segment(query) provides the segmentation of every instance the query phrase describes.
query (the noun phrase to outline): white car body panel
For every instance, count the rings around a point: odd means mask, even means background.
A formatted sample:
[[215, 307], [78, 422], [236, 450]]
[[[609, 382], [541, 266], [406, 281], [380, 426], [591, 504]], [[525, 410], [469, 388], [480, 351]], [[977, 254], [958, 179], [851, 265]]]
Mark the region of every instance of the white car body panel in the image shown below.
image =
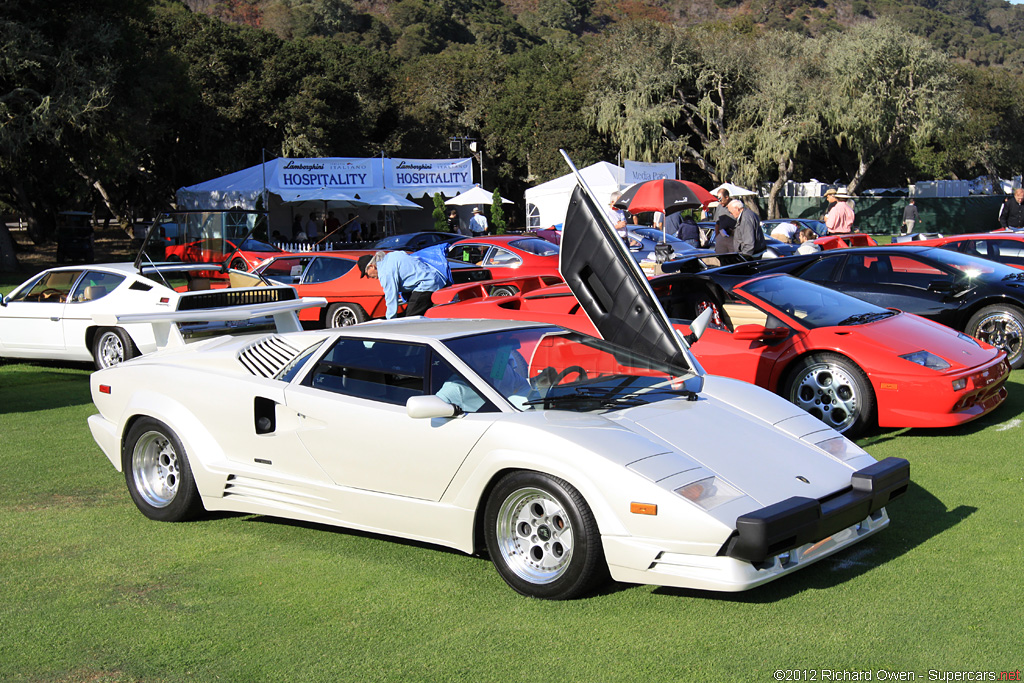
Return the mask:
[[[340, 336], [426, 344], [464, 372], [469, 369], [445, 345], [445, 340], [471, 333], [519, 329], [530, 324], [489, 321], [412, 319], [280, 336], [296, 353], [320, 344], [290, 383], [250, 373], [238, 358], [259, 343], [249, 338], [222, 337], [135, 359], [91, 376], [93, 399], [101, 413], [88, 418], [94, 438], [116, 469], [122, 470], [122, 441], [135, 416], [148, 416], [169, 425], [183, 443], [205, 508], [284, 517], [381, 533], [474, 552], [478, 514], [493, 480], [510, 470], [532, 470], [566, 480], [581, 493], [596, 518], [611, 575], [615, 580], [717, 590], [744, 590], [786, 574], [880, 530], [889, 523], [884, 510], [818, 544], [791, 551], [789, 563], [762, 567], [718, 554], [742, 515], [796, 495], [819, 497], [849, 486], [851, 474], [875, 460], [850, 444], [854, 456], [844, 463], [813, 444], [840, 436], [783, 399], [755, 386], [708, 376], [699, 400], [672, 399], [600, 414], [550, 410], [518, 411], [475, 375], [465, 373], [480, 393], [494, 399], [500, 412], [470, 413], [451, 418], [410, 419], [404, 407], [325, 391], [299, 383], [316, 358]], [[684, 499], [675, 489], [707, 476], [719, 476], [744, 494], [708, 511]], [[258, 434], [253, 426], [256, 401], [274, 402], [276, 423], [273, 433]], [[630, 513], [634, 502], [658, 506], [656, 515]]]

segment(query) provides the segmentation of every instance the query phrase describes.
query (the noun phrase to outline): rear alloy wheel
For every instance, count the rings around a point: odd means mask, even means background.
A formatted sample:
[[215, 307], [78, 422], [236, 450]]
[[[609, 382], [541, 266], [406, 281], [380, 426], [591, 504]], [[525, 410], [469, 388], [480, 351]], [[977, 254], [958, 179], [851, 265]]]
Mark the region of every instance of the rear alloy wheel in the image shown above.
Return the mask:
[[100, 370], [118, 365], [123, 362], [137, 356], [132, 340], [122, 328], [100, 328], [93, 341], [92, 349], [95, 367]]
[[789, 372], [782, 391], [783, 397], [849, 438], [855, 438], [869, 426], [874, 410], [874, 396], [866, 377], [859, 367], [844, 356], [832, 353], [818, 353], [801, 358]]
[[151, 418], [142, 418], [135, 423], [129, 431], [122, 449], [122, 467], [130, 494], [137, 507], [146, 517], [159, 521], [177, 522], [193, 518], [204, 510], [185, 450], [177, 436], [166, 424]]
[[490, 292], [490, 296], [501, 297], [515, 296], [519, 292], [514, 286], [502, 285], [493, 287]]
[[247, 262], [241, 257], [237, 257], [231, 261], [230, 266], [231, 269], [247, 272], [248, 268]]
[[1021, 309], [1007, 305], [991, 305], [981, 309], [969, 320], [965, 332], [970, 335], [1006, 352], [1008, 361], [1014, 370], [1024, 366], [1024, 313]]
[[355, 325], [365, 321], [366, 316], [363, 310], [359, 305], [350, 303], [336, 303], [330, 305], [326, 314], [326, 326], [330, 328], [342, 327]]
[[597, 524], [587, 503], [576, 489], [561, 479], [537, 472], [519, 471], [508, 474], [496, 484], [487, 501], [485, 512], [485, 537], [489, 554], [498, 572], [511, 587], [522, 595], [545, 599], [572, 599], [588, 593], [607, 580], [608, 572]]

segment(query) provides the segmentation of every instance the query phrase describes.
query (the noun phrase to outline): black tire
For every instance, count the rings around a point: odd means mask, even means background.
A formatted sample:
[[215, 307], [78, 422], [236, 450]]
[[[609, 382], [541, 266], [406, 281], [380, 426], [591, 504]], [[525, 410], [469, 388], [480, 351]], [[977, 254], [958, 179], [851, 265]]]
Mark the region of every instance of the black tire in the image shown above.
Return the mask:
[[204, 510], [193, 476], [185, 450], [177, 436], [166, 424], [151, 418], [142, 418], [135, 423], [129, 431], [122, 448], [122, 467], [129, 492], [135, 504], [146, 517], [157, 521], [178, 522], [194, 518]]
[[558, 478], [533, 471], [517, 471], [506, 475], [495, 485], [487, 500], [484, 519], [486, 543], [490, 557], [501, 577], [517, 592], [528, 597], [556, 600], [573, 599], [593, 591], [608, 580], [608, 572], [597, 524], [589, 507], [581, 494], [570, 484]]
[[99, 370], [115, 366], [138, 355], [137, 351], [130, 337], [123, 329], [116, 327], [105, 327], [98, 329], [93, 340], [92, 351], [95, 367]]
[[1024, 311], [1014, 306], [1002, 304], [984, 306], [969, 319], [965, 332], [970, 335], [1006, 352], [1011, 368], [1018, 369], [1024, 366]]
[[519, 293], [516, 287], [508, 285], [500, 285], [492, 288], [490, 292], [490, 296], [503, 297], [513, 296]]
[[325, 326], [330, 328], [350, 326], [364, 322], [366, 319], [366, 315], [362, 307], [357, 304], [349, 303], [334, 303], [327, 308], [325, 316]]
[[780, 394], [785, 398], [849, 438], [856, 438], [874, 423], [875, 397], [866, 376], [858, 366], [846, 357], [833, 353], [823, 352], [804, 356], [793, 365], [782, 384]]
[[248, 270], [248, 264], [244, 259], [240, 257], [236, 257], [231, 261], [230, 266], [231, 269], [247, 272]]

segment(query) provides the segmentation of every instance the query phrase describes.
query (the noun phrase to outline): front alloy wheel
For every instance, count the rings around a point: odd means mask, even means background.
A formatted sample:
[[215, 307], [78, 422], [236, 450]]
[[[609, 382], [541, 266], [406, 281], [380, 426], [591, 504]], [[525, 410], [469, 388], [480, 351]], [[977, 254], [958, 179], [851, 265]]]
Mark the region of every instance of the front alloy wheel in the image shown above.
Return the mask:
[[791, 369], [783, 396], [796, 405], [849, 438], [854, 438], [866, 428], [873, 409], [874, 398], [865, 376], [850, 360], [836, 354], [822, 353], [803, 358]]
[[176, 435], [165, 424], [151, 418], [142, 418], [131, 427], [125, 440], [122, 452], [122, 466], [131, 497], [139, 509], [149, 518], [161, 521], [181, 521], [192, 518], [203, 509], [184, 448]]
[[526, 596], [549, 599], [571, 599], [587, 593], [607, 578], [607, 569], [596, 523], [588, 505], [576, 489], [561, 479], [536, 472], [522, 471], [506, 475], [494, 488], [487, 503], [485, 514], [485, 533], [488, 551], [500, 575], [513, 589]]

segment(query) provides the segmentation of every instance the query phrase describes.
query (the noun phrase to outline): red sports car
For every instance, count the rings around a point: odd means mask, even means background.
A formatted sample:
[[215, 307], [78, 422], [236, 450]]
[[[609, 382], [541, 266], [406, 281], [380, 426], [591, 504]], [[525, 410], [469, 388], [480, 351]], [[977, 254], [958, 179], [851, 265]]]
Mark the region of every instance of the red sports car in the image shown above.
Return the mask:
[[165, 250], [165, 259], [171, 261], [206, 263], [221, 263], [231, 254], [231, 260], [228, 267], [242, 271], [250, 271], [266, 259], [287, 253], [273, 245], [253, 239], [245, 239], [238, 242], [216, 238], [199, 240], [181, 245], [167, 246]]
[[475, 264], [489, 269], [495, 279], [536, 276], [558, 276], [559, 247], [551, 242], [532, 236], [517, 235], [515, 236], [492, 236], [468, 238], [455, 242], [449, 247], [448, 256], [450, 261]]
[[1020, 269], [1024, 269], [1024, 234], [1010, 231], [999, 231], [999, 232], [956, 235], [898, 243], [916, 246], [935, 246], [999, 262]]
[[337, 327], [353, 325], [369, 319], [383, 317], [386, 309], [382, 287], [376, 279], [362, 278], [356, 265], [360, 252], [348, 253], [315, 252], [280, 256], [258, 268], [256, 272], [269, 280], [279, 283], [292, 285], [301, 297], [325, 297], [329, 305], [320, 309], [315, 308], [305, 309], [298, 313], [302, 322], [317, 323], [330, 327]]
[[[691, 321], [707, 308], [713, 309], [711, 324], [691, 349], [708, 372], [755, 383], [786, 397], [837, 430], [853, 437], [874, 423], [882, 427], [947, 427], [966, 423], [993, 411], [1006, 397], [1005, 381], [1010, 371], [1003, 352], [942, 325], [908, 314], [882, 308], [811, 283], [786, 276], [731, 278], [701, 274], [675, 274], [653, 279], [650, 284], [676, 328], [689, 334]], [[463, 300], [429, 309], [428, 317], [491, 318], [550, 322], [592, 334], [597, 331], [567, 286], [552, 286], [506, 297], [459, 297]]]

